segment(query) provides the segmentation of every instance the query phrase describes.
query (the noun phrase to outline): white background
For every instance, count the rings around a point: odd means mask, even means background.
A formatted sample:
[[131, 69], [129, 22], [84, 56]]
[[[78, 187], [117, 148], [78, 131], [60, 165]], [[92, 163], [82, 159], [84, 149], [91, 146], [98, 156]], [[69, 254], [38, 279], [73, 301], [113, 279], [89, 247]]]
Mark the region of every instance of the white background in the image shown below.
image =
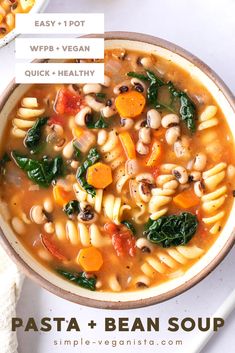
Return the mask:
[[[87, 336], [93, 339], [117, 338], [122, 339], [140, 338], [165, 339], [183, 339], [186, 345], [180, 348], [167, 346], [147, 347], [120, 347], [111, 350], [118, 352], [138, 352], [183, 353], [190, 353], [190, 349], [192, 337], [197, 337], [197, 332], [169, 334], [166, 327], [167, 319], [172, 316], [181, 317], [190, 316], [196, 318], [210, 316], [218, 307], [232, 290], [235, 283], [235, 253], [234, 248], [213, 273], [195, 287], [178, 297], [161, 304], [146, 308], [127, 311], [117, 312], [87, 308], [67, 302], [47, 292], [28, 280], [25, 281], [20, 301], [18, 307], [18, 315], [23, 318], [34, 317], [39, 319], [44, 316], [55, 317], [67, 317], [76, 316], [81, 324], [82, 333], [69, 335], [52, 332], [48, 333], [29, 333], [19, 332], [19, 353], [27, 353], [82, 352], [86, 353], [97, 352], [111, 352], [110, 347], [102, 347], [56, 348], [52, 345], [54, 339]], [[234, 19], [235, 9], [235, 0], [76, 0], [51, 0], [47, 12], [105, 12], [105, 30], [126, 30], [146, 33], [167, 39], [183, 47], [198, 56], [220, 75], [233, 92], [235, 91], [235, 72], [234, 68], [235, 58], [235, 23]], [[148, 334], [128, 333], [113, 333], [112, 335], [104, 334], [103, 323], [103, 318], [108, 316], [133, 318], [160, 317], [161, 323], [161, 332]], [[235, 322], [235, 315], [232, 314], [223, 329], [217, 333], [203, 351], [203, 353], [220, 353], [224, 351], [230, 353], [234, 352], [235, 338], [234, 332]], [[0, 68], [1, 72], [0, 91], [2, 91], [14, 74], [14, 44], [10, 43], [7, 47], [0, 49]], [[93, 330], [88, 329], [86, 324], [89, 319], [96, 319], [97, 327]]]

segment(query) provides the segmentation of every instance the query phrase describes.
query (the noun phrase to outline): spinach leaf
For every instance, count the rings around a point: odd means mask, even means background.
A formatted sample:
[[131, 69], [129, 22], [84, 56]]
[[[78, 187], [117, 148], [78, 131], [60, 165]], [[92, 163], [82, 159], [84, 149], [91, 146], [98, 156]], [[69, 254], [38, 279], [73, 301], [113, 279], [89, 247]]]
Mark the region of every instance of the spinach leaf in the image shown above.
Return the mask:
[[125, 221], [120, 222], [127, 227], [133, 234], [134, 235], [138, 234], [137, 233], [135, 228], [133, 224], [131, 224], [133, 223], [127, 220], [123, 220]]
[[102, 118], [104, 117], [100, 117], [96, 122], [91, 121], [91, 122], [86, 123], [87, 128], [92, 129], [99, 129], [108, 128], [109, 126], [107, 122]]
[[73, 201], [69, 201], [63, 208], [63, 210], [69, 218], [73, 217], [73, 216], [78, 214], [80, 211], [80, 205], [78, 201], [76, 200], [71, 200]]
[[164, 247], [167, 247], [180, 245], [184, 245], [188, 243], [196, 232], [197, 231], [198, 223], [197, 217], [193, 213], [183, 212], [181, 214], [175, 215], [163, 216], [158, 219], [154, 221], [150, 219], [145, 226], [144, 236], [145, 234], [150, 242], [158, 244]]
[[27, 172], [28, 178], [37, 184], [42, 187], [49, 187], [52, 181], [57, 179], [58, 177], [63, 175], [63, 162], [62, 158], [58, 156], [51, 160], [48, 156], [44, 156], [41, 160], [35, 160], [21, 154], [13, 150], [12, 155], [14, 160], [18, 167], [22, 169], [23, 171]]
[[85, 160], [82, 165], [78, 168], [77, 175], [77, 177], [79, 177], [83, 175], [90, 166], [91, 166], [99, 160], [100, 156], [96, 148], [91, 148], [89, 151], [87, 156]]
[[180, 115], [182, 120], [191, 132], [195, 132], [196, 130], [196, 126], [195, 122], [196, 118], [196, 108], [194, 104], [187, 94], [184, 92], [176, 89], [172, 82], [170, 82], [167, 84], [170, 94], [174, 97], [178, 98], [180, 103]]
[[32, 128], [28, 130], [26, 137], [24, 141], [26, 147], [28, 148], [33, 152], [35, 152], [36, 149], [41, 140], [42, 134], [42, 129], [47, 122], [48, 118], [39, 118], [35, 123]]
[[0, 161], [0, 176], [1, 176], [5, 175], [6, 171], [6, 167], [5, 169], [7, 163], [10, 161], [11, 161], [11, 160], [8, 154], [6, 153], [5, 152], [1, 160]]
[[134, 78], [136, 78], [143, 81], [149, 81], [149, 79], [146, 75], [137, 73], [135, 72], [129, 72], [128, 71], [127, 76]]
[[57, 272], [64, 277], [70, 281], [76, 284], [81, 287], [94, 291], [96, 290], [96, 279], [95, 277], [91, 277], [87, 278], [85, 272], [69, 272], [65, 270], [61, 269], [58, 269]]
[[106, 94], [101, 92], [100, 93], [96, 93], [95, 97], [96, 96], [99, 100], [104, 100], [106, 98]]
[[74, 141], [73, 144], [75, 158], [79, 160], [81, 157], [81, 151], [80, 150], [76, 145]]
[[92, 195], [92, 197], [95, 197], [96, 193], [94, 187], [88, 184], [86, 180], [84, 175], [88, 168], [97, 162], [100, 158], [100, 156], [96, 148], [91, 148], [89, 152], [88, 153], [87, 157], [83, 163], [78, 169], [76, 175], [76, 177], [78, 181], [81, 185], [87, 192], [88, 193]]
[[154, 74], [152, 71], [148, 70], [146, 70], [147, 75], [148, 79], [149, 80], [151, 84], [155, 84], [159, 87], [163, 86], [164, 84], [165, 86], [165, 82]]
[[84, 176], [80, 176], [82, 177], [78, 177], [77, 179], [84, 190], [93, 197], [97, 196], [96, 195], [96, 192], [93, 186], [89, 184], [88, 183], [85, 178]]

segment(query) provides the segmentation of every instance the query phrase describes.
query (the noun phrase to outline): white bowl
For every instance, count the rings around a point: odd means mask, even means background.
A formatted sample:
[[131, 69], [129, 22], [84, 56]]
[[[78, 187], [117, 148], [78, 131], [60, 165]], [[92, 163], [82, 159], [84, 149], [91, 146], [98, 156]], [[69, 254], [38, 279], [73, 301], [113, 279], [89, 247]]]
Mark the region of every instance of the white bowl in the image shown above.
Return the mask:
[[[63, 279], [40, 264], [23, 246], [19, 241], [9, 225], [0, 214], [0, 226], [2, 230], [2, 234], [1, 241], [4, 247], [10, 255], [29, 277], [36, 281], [43, 287], [57, 295], [74, 302], [84, 305], [101, 308], [122, 309], [127, 309], [145, 306], [157, 303], [173, 297], [192, 287], [211, 272], [222, 260], [234, 244], [235, 224], [234, 216], [235, 212], [235, 203], [234, 203], [226, 224], [218, 238], [206, 254], [183, 275], [181, 277], [170, 280], [157, 286], [146, 289], [130, 292], [117, 293], [107, 292], [92, 292], [79, 287]], [[105, 48], [115, 48], [120, 47], [128, 49], [139, 50], [147, 53], [152, 52], [168, 60], [171, 60], [188, 72], [205, 86], [211, 93], [217, 102], [224, 114], [230, 127], [234, 140], [235, 138], [235, 109], [234, 98], [232, 94], [223, 82], [211, 69], [198, 59], [191, 54], [171, 43], [165, 41], [161, 39], [142, 34], [119, 32], [111, 32], [105, 34]], [[7, 121], [7, 117], [17, 101], [21, 98], [29, 87], [28, 85], [15, 85], [13, 81], [5, 91], [0, 101], [0, 139]]]

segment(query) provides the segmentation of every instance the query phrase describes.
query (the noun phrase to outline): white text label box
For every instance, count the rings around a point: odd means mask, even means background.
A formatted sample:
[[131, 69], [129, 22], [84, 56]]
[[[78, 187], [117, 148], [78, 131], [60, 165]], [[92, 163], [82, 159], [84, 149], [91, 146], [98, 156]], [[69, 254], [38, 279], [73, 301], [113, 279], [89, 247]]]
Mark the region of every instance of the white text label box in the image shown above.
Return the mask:
[[104, 59], [104, 39], [102, 38], [16, 38], [15, 43], [16, 59], [49, 59], [53, 58], [68, 59]]
[[100, 13], [76, 13], [72, 14], [64, 13], [41, 13], [33, 14], [16, 14], [16, 29], [17, 33], [30, 34], [86, 34], [93, 33], [100, 34], [104, 33], [104, 14]]
[[70, 83], [104, 83], [104, 64], [100, 63], [16, 63], [16, 83]]

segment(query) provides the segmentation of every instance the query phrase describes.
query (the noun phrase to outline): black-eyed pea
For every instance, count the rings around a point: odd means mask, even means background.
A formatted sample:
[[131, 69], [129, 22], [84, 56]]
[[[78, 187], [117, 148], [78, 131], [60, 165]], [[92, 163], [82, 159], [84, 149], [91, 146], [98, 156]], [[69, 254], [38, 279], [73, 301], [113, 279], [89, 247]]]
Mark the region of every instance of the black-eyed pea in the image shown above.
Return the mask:
[[152, 67], [153, 63], [152, 59], [149, 57], [144, 57], [140, 59], [140, 62], [143, 67], [147, 69]]
[[193, 182], [201, 180], [201, 178], [202, 176], [200, 171], [191, 171], [189, 175], [189, 181], [193, 181]]
[[71, 163], [71, 167], [76, 170], [79, 166], [79, 162], [75, 160], [72, 160]]
[[69, 159], [73, 156], [74, 150], [73, 141], [71, 141], [67, 143], [64, 147], [62, 152], [63, 156], [67, 159]]
[[136, 242], [136, 247], [140, 249], [143, 253], [151, 253], [154, 249], [153, 245], [145, 238], [141, 237], [143, 238], [138, 238]]
[[174, 114], [168, 114], [166, 115], [162, 118], [161, 123], [164, 128], [168, 128], [179, 124], [180, 120], [178, 115]]
[[26, 231], [26, 227], [23, 221], [18, 217], [13, 217], [11, 221], [12, 226], [15, 232], [21, 235], [25, 233]]
[[193, 165], [193, 169], [197, 171], [203, 171], [205, 169], [207, 161], [207, 156], [203, 153], [198, 153], [195, 157], [194, 163]]
[[90, 84], [85, 84], [83, 87], [83, 93], [86, 95], [92, 93], [100, 93], [102, 89], [102, 86], [100, 84], [92, 83], [88, 83]]
[[37, 224], [44, 224], [47, 220], [47, 218], [44, 212], [43, 213], [43, 209], [40, 205], [36, 205], [31, 208], [30, 213], [31, 220]]
[[120, 93], [124, 93], [128, 91], [132, 87], [131, 82], [130, 80], [126, 80], [118, 84], [114, 87], [113, 92], [115, 95], [119, 95]]
[[46, 198], [43, 203], [43, 208], [46, 212], [51, 213], [53, 211], [54, 207], [53, 202], [50, 198]]
[[86, 116], [89, 114], [91, 114], [91, 108], [87, 106], [83, 108], [77, 113], [77, 115], [75, 117], [75, 123], [80, 126], [85, 126], [86, 124]]
[[111, 117], [117, 113], [117, 110], [114, 104], [111, 105], [113, 106], [105, 106], [101, 111], [102, 116], [106, 118], [110, 118]]
[[199, 198], [203, 196], [203, 187], [201, 181], [197, 181], [196, 183], [195, 181], [194, 188], [194, 192]]
[[129, 118], [121, 118], [120, 121], [121, 128], [119, 129], [122, 131], [128, 130], [132, 128], [134, 124], [134, 123], [133, 119]]
[[135, 282], [136, 288], [145, 288], [149, 287], [151, 282], [149, 277], [144, 275], [141, 275], [135, 278]]
[[171, 127], [166, 130], [165, 137], [166, 141], [169, 145], [173, 145], [176, 142], [180, 135], [180, 127], [178, 126], [174, 126], [172, 127]]
[[102, 84], [103, 86], [108, 87], [110, 86], [111, 82], [111, 78], [109, 76], [105, 75], [104, 76], [104, 82]]
[[141, 127], [145, 127], [147, 124], [147, 120], [146, 119], [142, 119], [140, 121], [139, 119], [136, 123], [135, 122], [134, 129], [138, 131]]
[[45, 232], [49, 234], [53, 234], [55, 230], [54, 224], [52, 222], [48, 222], [44, 224], [44, 228]]
[[177, 167], [172, 170], [172, 174], [180, 184], [186, 184], [188, 181], [188, 175], [187, 171], [184, 167], [180, 166]]
[[140, 79], [136, 78], [132, 78], [131, 80], [131, 84], [134, 86], [135, 90], [141, 93], [144, 93], [146, 90], [146, 86]]
[[140, 141], [138, 141], [136, 145], [136, 151], [141, 155], [147, 155], [149, 152], [149, 147], [145, 145]]
[[88, 106], [92, 109], [97, 112], [100, 112], [105, 106], [106, 105], [100, 102], [96, 101], [96, 99], [90, 95], [86, 95], [88, 96], [85, 96], [85, 101]]
[[157, 110], [153, 109], [152, 109], [147, 112], [147, 126], [153, 129], [158, 129], [161, 125], [161, 116], [160, 114]]
[[97, 140], [97, 144], [101, 146], [105, 143], [108, 137], [108, 134], [106, 130], [103, 129], [98, 131]]
[[139, 131], [139, 139], [142, 143], [146, 144], [150, 144], [151, 140], [151, 131], [149, 127], [141, 127]]

